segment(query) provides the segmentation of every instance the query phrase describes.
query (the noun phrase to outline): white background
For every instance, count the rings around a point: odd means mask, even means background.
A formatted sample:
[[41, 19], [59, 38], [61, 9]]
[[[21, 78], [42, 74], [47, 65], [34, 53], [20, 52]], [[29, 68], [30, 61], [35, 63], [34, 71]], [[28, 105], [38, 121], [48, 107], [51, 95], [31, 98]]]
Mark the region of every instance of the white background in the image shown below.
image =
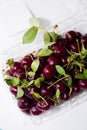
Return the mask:
[[[2, 75], [0, 78], [0, 123], [0, 128], [2, 128], [2, 130], [54, 130], [52, 129], [59, 130], [87, 130], [87, 102], [85, 102], [74, 108], [72, 108], [67, 112], [63, 113], [62, 115], [56, 116], [44, 122], [37, 124], [34, 123], [31, 118], [26, 122], [22, 114], [22, 116], [17, 113], [20, 111], [18, 111], [15, 103], [12, 98], [7, 89], [5, 89], [5, 85], [3, 82]], [[28, 11], [28, 10], [22, 2], [21, 2], [14, 4], [10, 4], [13, 3], [15, 1], [11, 0], [2, 0], [4, 1], [0, 1], [1, 2], [0, 13], [0, 45], [1, 51], [8, 47], [7, 46], [6, 42], [8, 42], [9, 38], [10, 35], [14, 35], [17, 32], [19, 32], [27, 28], [28, 28], [29, 25], [28, 21], [31, 16], [31, 15]], [[70, 18], [71, 17], [72, 18], [74, 14], [75, 16], [75, 11], [77, 12], [81, 10], [81, 4], [83, 4], [78, 2], [81, 0], [74, 0], [72, 1], [68, 0], [64, 0], [67, 2], [63, 3], [65, 1], [61, 0], [63, 4], [60, 4], [59, 0], [26, 0], [26, 1], [34, 16], [35, 16], [44, 20], [44, 18], [47, 22], [47, 24], [45, 23], [43, 24], [48, 25], [52, 25], [57, 22], [57, 23], [63, 21], [69, 17]], [[71, 12], [66, 11], [68, 10], [71, 11]], [[8, 2], [9, 4], [7, 7]], [[86, 0], [82, 1], [84, 2]], [[67, 3], [67, 8], [66, 6]], [[3, 59], [3, 54], [2, 57]], [[59, 5], [58, 3], [59, 1]], [[70, 3], [71, 1], [71, 5]], [[0, 65], [1, 67], [1, 63]]]

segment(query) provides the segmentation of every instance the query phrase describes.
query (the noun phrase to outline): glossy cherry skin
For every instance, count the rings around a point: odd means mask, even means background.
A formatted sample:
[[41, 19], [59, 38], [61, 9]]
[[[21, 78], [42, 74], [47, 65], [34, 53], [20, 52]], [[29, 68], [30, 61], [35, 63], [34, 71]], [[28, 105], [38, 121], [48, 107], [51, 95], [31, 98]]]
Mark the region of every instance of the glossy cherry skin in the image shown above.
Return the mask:
[[13, 76], [16, 71], [14, 68], [10, 68], [10, 69], [6, 71], [6, 74], [12, 76]]
[[77, 79], [76, 86], [77, 84], [79, 88], [80, 87], [82, 89], [87, 89], [87, 79], [79, 79], [78, 81]]
[[76, 85], [74, 85], [72, 89], [72, 93], [79, 93], [80, 91], [80, 87]]
[[23, 98], [18, 99], [18, 105], [20, 109], [26, 109], [31, 107], [31, 102], [32, 104], [31, 100], [25, 97], [21, 97]]
[[30, 56], [26, 56], [28, 57], [24, 57], [21, 61], [21, 67], [25, 68], [25, 69], [30, 67], [32, 62], [32, 60]]
[[82, 35], [80, 32], [76, 32], [77, 38], [80, 39]]
[[78, 46], [77, 42], [71, 42], [69, 46], [69, 51], [76, 52], [78, 52]]
[[47, 60], [47, 62], [51, 65], [60, 65], [61, 63], [60, 59], [55, 56], [50, 56]]
[[55, 66], [51, 65], [47, 64], [49, 65], [46, 65], [43, 69], [43, 74], [45, 77], [46, 78], [52, 78], [55, 74], [56, 73]]
[[62, 94], [66, 89], [66, 85], [61, 81], [59, 81], [55, 86], [56, 90], [59, 89]]
[[25, 93], [26, 97], [31, 98], [29, 99], [33, 99], [34, 98], [33, 93], [34, 92], [38, 93], [38, 88], [34, 87], [36, 86], [32, 86], [28, 89], [25, 89]]
[[45, 99], [45, 102], [44, 100], [37, 102], [36, 107], [36, 108], [41, 111], [45, 111], [49, 109], [51, 106], [51, 105], [49, 101]]
[[59, 44], [63, 46], [67, 47], [68, 43], [67, 45], [68, 41], [66, 38], [63, 38], [59, 40], [58, 43]]
[[64, 65], [65, 65], [69, 62], [67, 60], [68, 56], [66, 55], [61, 58], [61, 64]]
[[30, 114], [35, 115], [39, 115], [43, 112], [39, 110], [38, 110], [36, 106], [37, 105], [32, 105], [31, 109], [30, 110]]
[[69, 31], [65, 34], [65, 38], [69, 40], [70, 41], [76, 40], [77, 36], [76, 32], [72, 30], [70, 31]]
[[40, 92], [41, 96], [46, 97], [50, 97], [54, 95], [55, 94], [55, 90], [54, 87], [47, 88], [47, 85], [43, 83], [42, 83], [40, 87]]
[[16, 70], [20, 69], [21, 67], [21, 66], [20, 62], [14, 62], [14, 64], [13, 68]]
[[11, 86], [10, 87], [10, 92], [14, 95], [16, 96], [17, 92], [17, 87]]
[[65, 92], [61, 94], [60, 98], [65, 101], [69, 100], [70, 97], [69, 92], [70, 91], [65, 91]]
[[25, 79], [26, 76], [25, 73], [24, 69], [20, 69], [16, 71], [13, 75], [15, 77], [17, 77], [21, 79]]
[[53, 50], [55, 55], [60, 58], [64, 56], [66, 53], [65, 47], [59, 44], [55, 44], [52, 48], [52, 50]]

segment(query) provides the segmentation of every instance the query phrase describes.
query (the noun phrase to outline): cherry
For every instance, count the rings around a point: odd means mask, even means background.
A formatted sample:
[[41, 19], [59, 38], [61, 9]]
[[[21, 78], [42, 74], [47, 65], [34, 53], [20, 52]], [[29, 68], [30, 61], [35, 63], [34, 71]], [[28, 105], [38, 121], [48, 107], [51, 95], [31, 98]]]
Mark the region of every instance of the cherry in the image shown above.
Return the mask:
[[69, 99], [70, 98], [69, 91], [65, 91], [65, 92], [61, 94], [60, 98], [65, 101]]
[[82, 35], [80, 32], [76, 32], [77, 37], [79, 40]]
[[62, 94], [66, 89], [66, 85], [61, 81], [59, 81], [55, 86], [56, 90], [59, 89]]
[[24, 57], [21, 61], [21, 67], [25, 68], [29, 68], [31, 66], [32, 60], [30, 56], [28, 56]]
[[31, 106], [31, 100], [25, 97], [21, 97], [23, 98], [18, 99], [18, 104], [19, 108], [24, 109], [30, 108]]
[[46, 65], [43, 69], [43, 75], [47, 78], [51, 78], [55, 75], [56, 71], [54, 66], [52, 65], [48, 65], [50, 64]]
[[38, 88], [37, 88], [34, 86], [29, 87], [31, 88], [25, 89], [25, 93], [26, 97], [31, 98], [29, 99], [33, 99], [34, 98], [33, 93], [34, 92], [38, 93]]
[[78, 52], [78, 46], [77, 42], [71, 42], [69, 46], [69, 51], [76, 52]]
[[20, 110], [26, 114], [30, 114], [30, 108], [25, 108], [27, 109], [22, 109]]
[[76, 40], [77, 36], [76, 32], [72, 30], [70, 31], [69, 31], [65, 34], [65, 38], [69, 40], [70, 41]]
[[50, 97], [54, 95], [55, 93], [54, 87], [47, 88], [47, 85], [43, 83], [42, 83], [40, 87], [40, 92], [41, 96], [46, 97]]
[[26, 75], [25, 76], [25, 71], [22, 69], [20, 69], [16, 71], [13, 76], [16, 77], [20, 78], [21, 79], [25, 79]]
[[85, 36], [81, 36], [80, 41], [81, 46], [83, 43], [84, 45], [84, 47], [87, 48], [87, 37]]
[[80, 91], [80, 87], [76, 85], [74, 85], [72, 89], [72, 93], [79, 93]]
[[60, 59], [58, 59], [58, 58], [54, 56], [50, 56], [47, 60], [47, 62], [51, 65], [60, 65], [61, 63]]
[[61, 57], [62, 57], [66, 54], [66, 50], [65, 50], [64, 46], [63, 46], [59, 44], [54, 44], [56, 45], [53, 45], [52, 49], [56, 55], [56, 56], [60, 58]]
[[10, 92], [14, 95], [16, 96], [17, 92], [17, 87], [11, 86], [10, 87]]
[[13, 76], [16, 70], [13, 68], [11, 68], [7, 70], [6, 73], [7, 75], [12, 76]]
[[44, 100], [40, 101], [37, 102], [36, 107], [37, 109], [41, 111], [45, 111], [49, 109], [51, 106], [50, 102], [48, 102], [50, 101], [45, 99], [45, 102]]
[[63, 38], [59, 40], [58, 43], [59, 44], [63, 46], [67, 46], [68, 40], [65, 38]]
[[14, 70], [17, 70], [21, 68], [21, 66], [20, 62], [14, 62], [14, 67], [13, 65]]
[[87, 89], [87, 79], [79, 79], [78, 81], [77, 79], [76, 85], [82, 89]]
[[61, 58], [61, 62], [63, 66], [67, 64], [68, 63], [67, 60], [68, 56], [66, 55]]
[[39, 115], [43, 112], [39, 110], [38, 110], [36, 106], [37, 105], [32, 105], [31, 110], [30, 108], [30, 113], [34, 115]]
[[39, 59], [40, 61], [39, 69], [37, 70], [42, 71], [47, 62], [47, 57], [43, 57]]

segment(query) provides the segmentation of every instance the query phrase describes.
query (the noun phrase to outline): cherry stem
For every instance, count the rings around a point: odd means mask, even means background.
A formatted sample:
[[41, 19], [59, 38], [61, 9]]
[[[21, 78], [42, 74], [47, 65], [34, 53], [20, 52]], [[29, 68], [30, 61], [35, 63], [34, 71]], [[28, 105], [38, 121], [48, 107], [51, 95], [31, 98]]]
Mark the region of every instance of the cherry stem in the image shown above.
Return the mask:
[[57, 80], [52, 84], [49, 86], [47, 87], [49, 88], [53, 86], [58, 82], [69, 77], [69, 75], [66, 76], [61, 78]]

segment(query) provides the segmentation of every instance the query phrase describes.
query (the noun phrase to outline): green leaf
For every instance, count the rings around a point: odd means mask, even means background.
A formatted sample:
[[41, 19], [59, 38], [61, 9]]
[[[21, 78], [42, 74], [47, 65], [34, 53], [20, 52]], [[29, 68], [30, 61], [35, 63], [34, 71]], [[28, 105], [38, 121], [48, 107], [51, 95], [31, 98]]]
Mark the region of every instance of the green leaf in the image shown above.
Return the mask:
[[29, 23], [33, 26], [39, 27], [40, 25], [40, 21], [37, 19], [33, 17], [29, 19]]
[[86, 79], [87, 77], [87, 69], [84, 69], [83, 74]]
[[42, 98], [41, 97], [39, 93], [33, 92], [34, 97], [38, 99]]
[[67, 86], [70, 87], [71, 87], [72, 83], [72, 77], [70, 76], [68, 77]]
[[51, 35], [52, 41], [52, 42], [56, 42], [57, 41], [59, 37], [57, 33], [53, 32], [49, 32], [50, 37]]
[[36, 74], [34, 73], [36, 72], [30, 71], [26, 73], [28, 74], [26, 75], [30, 75], [28, 76], [32, 77]]
[[51, 49], [45, 48], [43, 49], [41, 49], [41, 50], [37, 52], [37, 56], [39, 57], [43, 57], [51, 55], [53, 52]]
[[18, 86], [17, 94], [16, 98], [20, 98], [23, 97], [24, 93], [23, 89], [19, 87]]
[[34, 82], [34, 80], [31, 80], [27, 85], [26, 87], [30, 87]]
[[19, 85], [20, 81], [20, 79], [18, 78], [14, 78], [13, 77], [12, 82], [13, 80], [12, 85], [15, 86]]
[[36, 37], [38, 31], [37, 27], [32, 27], [24, 34], [23, 39], [23, 43], [25, 44], [33, 42], [33, 41]]
[[10, 60], [9, 58], [7, 62], [10, 67], [13, 67], [14, 65], [14, 59], [12, 57]]
[[20, 84], [20, 79], [18, 78], [7, 75], [5, 75], [4, 78], [7, 84], [9, 85], [16, 86]]
[[39, 87], [41, 83], [39, 78], [37, 78], [34, 83], [35, 86], [38, 87]]
[[76, 74], [75, 77], [77, 79], [87, 79], [87, 77], [84, 76], [84, 74]]
[[44, 43], [47, 44], [50, 42], [51, 42], [51, 38], [48, 32], [45, 32], [43, 37], [44, 39]]
[[21, 86], [24, 88], [26, 88], [26, 86], [27, 86], [29, 82], [25, 79], [24, 78], [21, 82]]
[[39, 59], [35, 59], [32, 63], [31, 66], [31, 70], [32, 68], [33, 72], [36, 72], [38, 69], [40, 63]]
[[58, 88], [56, 91], [56, 95], [55, 95], [58, 100], [60, 96], [60, 90]]
[[62, 66], [58, 65], [55, 66], [57, 71], [60, 75], [64, 75], [65, 76], [66, 75], [65, 71]]
[[37, 78], [34, 83], [36, 87], [39, 87], [41, 83], [41, 81], [44, 81], [44, 77], [42, 76], [38, 78]]

